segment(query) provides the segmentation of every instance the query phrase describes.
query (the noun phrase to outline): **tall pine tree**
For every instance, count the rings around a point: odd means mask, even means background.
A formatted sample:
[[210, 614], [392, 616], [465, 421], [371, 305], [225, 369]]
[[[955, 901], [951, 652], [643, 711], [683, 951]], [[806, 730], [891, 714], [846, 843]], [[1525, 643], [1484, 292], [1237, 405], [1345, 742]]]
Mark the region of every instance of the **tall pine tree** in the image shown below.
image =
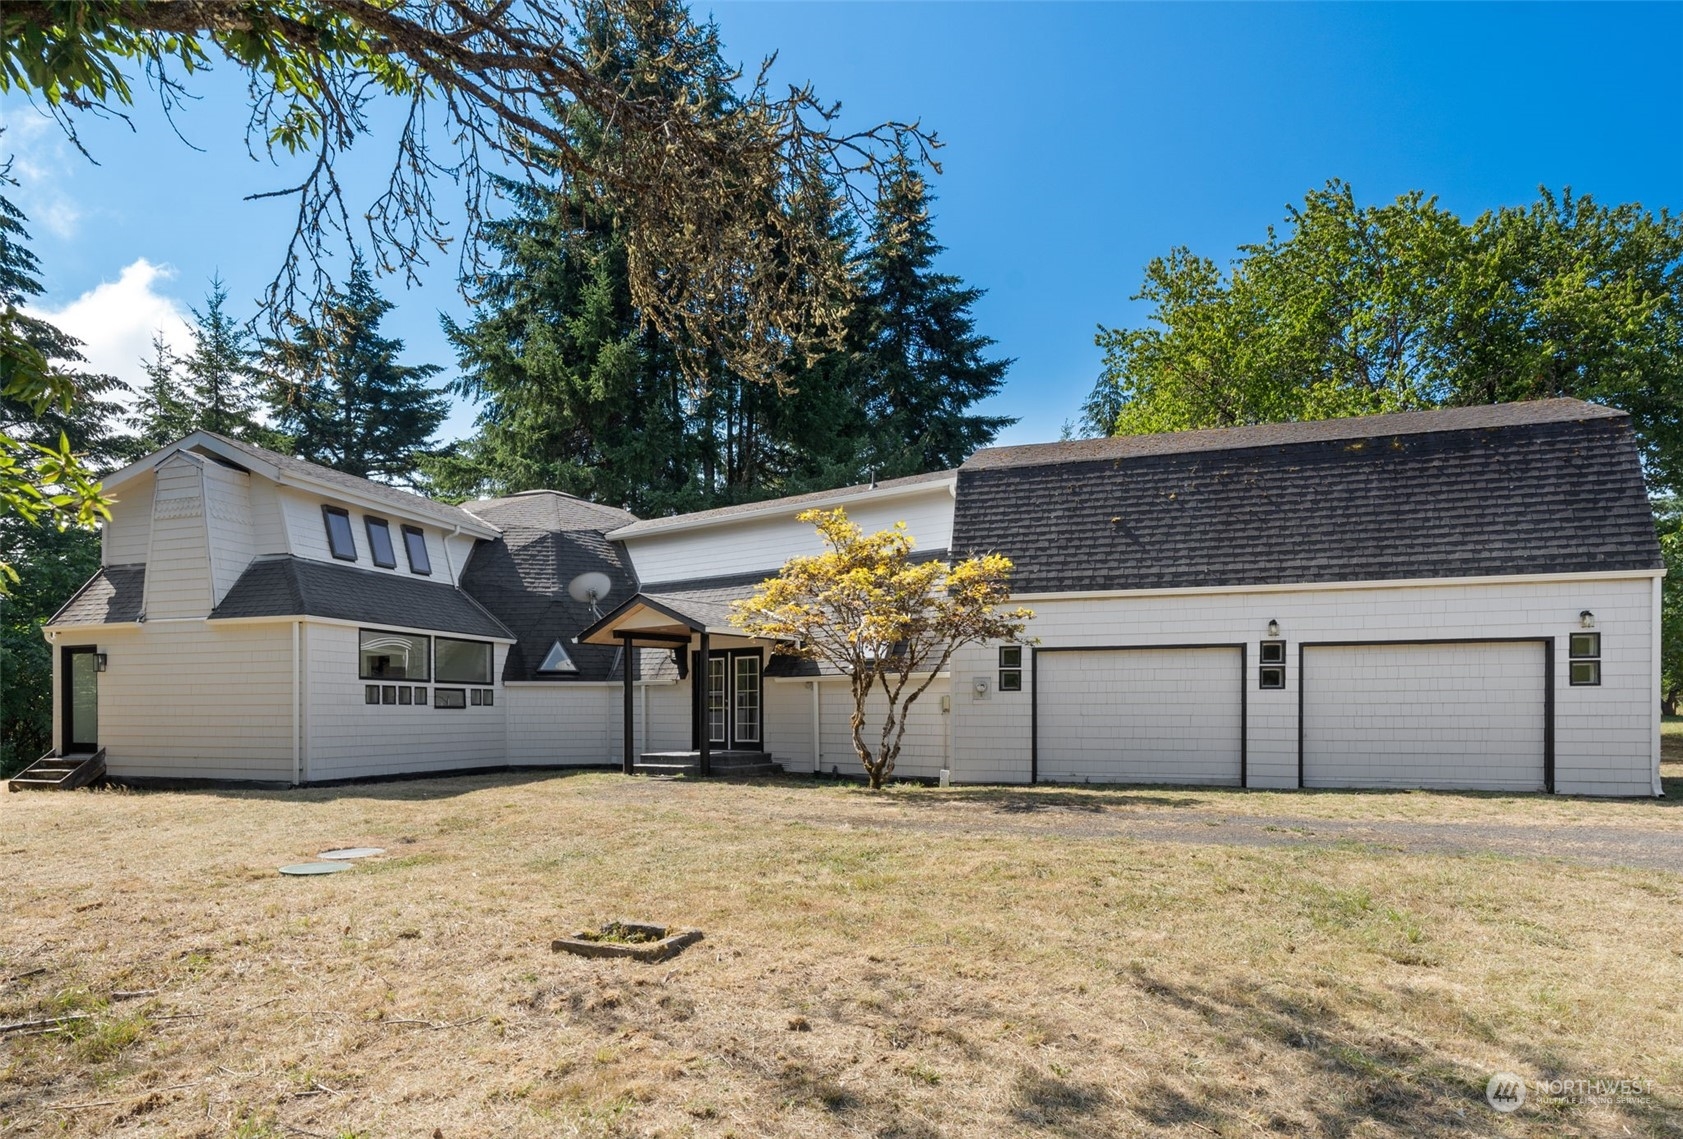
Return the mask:
[[934, 271], [934, 261], [945, 249], [935, 240], [929, 206], [932, 200], [920, 170], [901, 154], [891, 184], [878, 203], [864, 259], [865, 290], [855, 314], [856, 332], [868, 372], [866, 412], [872, 424], [874, 465], [893, 475], [955, 467], [1015, 419], [973, 414], [970, 408], [999, 390], [1012, 361], [985, 357], [994, 340], [977, 333], [971, 309], [984, 290], [965, 286], [959, 277]]
[[136, 456], [148, 453], [184, 436], [193, 430], [196, 418], [185, 388], [181, 372], [182, 362], [170, 347], [160, 329], [152, 339], [152, 355], [141, 362], [147, 381], [137, 392], [137, 399], [125, 421], [134, 432], [132, 450]]
[[187, 385], [196, 409], [193, 426], [233, 437], [246, 437], [256, 431], [257, 378], [249, 332], [226, 312], [227, 291], [219, 276], [213, 277], [203, 310], [194, 308], [193, 350], [183, 361]]
[[264, 358], [269, 370], [267, 397], [283, 448], [306, 460], [361, 477], [400, 482], [413, 482], [417, 464], [449, 410], [448, 400], [427, 382], [444, 369], [434, 364], [405, 365], [399, 362], [404, 342], [380, 335], [379, 324], [393, 306], [379, 294], [365, 266], [355, 265], [345, 290], [328, 296], [319, 322], [302, 324], [290, 339], [266, 342]]

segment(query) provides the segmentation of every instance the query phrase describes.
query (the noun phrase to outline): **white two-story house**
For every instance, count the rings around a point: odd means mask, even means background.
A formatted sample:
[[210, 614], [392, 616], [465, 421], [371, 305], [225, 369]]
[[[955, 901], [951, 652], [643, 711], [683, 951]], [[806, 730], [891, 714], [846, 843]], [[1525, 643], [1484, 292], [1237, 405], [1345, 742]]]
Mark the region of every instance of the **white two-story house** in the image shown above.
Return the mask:
[[112, 778], [294, 783], [525, 766], [859, 773], [849, 741], [847, 682], [733, 628], [729, 605], [818, 539], [795, 515], [812, 506], [842, 506], [869, 531], [903, 520], [928, 557], [995, 551], [1012, 557], [1014, 600], [1035, 610], [1027, 643], [966, 648], [915, 706], [899, 773], [962, 782], [1170, 783], [1268, 787], [1419, 787], [1658, 795], [1659, 556], [1636, 446], [1624, 414], [1568, 399], [1532, 403], [983, 450], [957, 470], [656, 520], [544, 490], [453, 507], [207, 433], [197, 433], [111, 476], [102, 569], [47, 626], [57, 656], [57, 747], [68, 754], [102, 748]]

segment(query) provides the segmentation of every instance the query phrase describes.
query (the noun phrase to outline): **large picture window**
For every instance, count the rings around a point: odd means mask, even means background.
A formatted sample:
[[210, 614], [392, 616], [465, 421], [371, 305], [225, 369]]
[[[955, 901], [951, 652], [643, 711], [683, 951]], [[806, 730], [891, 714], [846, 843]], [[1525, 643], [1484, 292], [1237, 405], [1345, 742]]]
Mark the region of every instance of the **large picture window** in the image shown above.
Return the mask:
[[387, 520], [364, 515], [365, 526], [370, 546], [372, 560], [375, 566], [383, 568], [395, 568], [396, 564], [394, 548]]
[[429, 638], [425, 636], [378, 630], [359, 630], [359, 678], [366, 680], [374, 679], [424, 681], [429, 680]]
[[439, 637], [436, 641], [436, 680], [443, 683], [488, 685], [492, 683], [492, 645], [486, 642], [470, 641]]
[[331, 555], [338, 560], [357, 561], [354, 537], [348, 512], [345, 509], [323, 505], [322, 509]]

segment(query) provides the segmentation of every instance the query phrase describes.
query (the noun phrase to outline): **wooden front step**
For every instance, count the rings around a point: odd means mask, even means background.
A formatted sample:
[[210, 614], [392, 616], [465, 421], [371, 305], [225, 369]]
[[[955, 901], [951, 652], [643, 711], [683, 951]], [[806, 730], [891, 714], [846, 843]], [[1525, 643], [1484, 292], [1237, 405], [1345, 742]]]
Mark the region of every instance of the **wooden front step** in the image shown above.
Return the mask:
[[90, 755], [59, 756], [56, 752], [51, 752], [7, 782], [10, 792], [26, 790], [71, 790], [86, 786], [103, 777], [106, 771], [106, 751], [101, 749]]
[[[781, 769], [769, 753], [739, 750], [721, 750], [710, 753], [709, 761], [710, 775], [714, 777], [740, 777], [777, 774]], [[700, 757], [697, 751], [643, 753], [634, 766], [634, 773], [661, 776], [697, 776], [700, 772]]]

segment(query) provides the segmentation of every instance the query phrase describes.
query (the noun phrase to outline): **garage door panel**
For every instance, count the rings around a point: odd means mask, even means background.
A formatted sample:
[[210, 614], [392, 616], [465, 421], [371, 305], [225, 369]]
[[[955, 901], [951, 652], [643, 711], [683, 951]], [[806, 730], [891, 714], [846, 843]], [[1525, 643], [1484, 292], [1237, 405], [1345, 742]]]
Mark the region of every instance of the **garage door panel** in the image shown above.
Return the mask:
[[1546, 659], [1540, 642], [1443, 645], [1305, 646], [1303, 658], [1303, 783], [1309, 787], [1430, 787], [1451, 789], [1540, 790], [1544, 785]]
[[1137, 783], [1237, 784], [1241, 783], [1243, 661], [1237, 648], [1174, 649], [1043, 651], [1036, 656], [1036, 694], [1038, 713], [1037, 770], [1042, 780]]

